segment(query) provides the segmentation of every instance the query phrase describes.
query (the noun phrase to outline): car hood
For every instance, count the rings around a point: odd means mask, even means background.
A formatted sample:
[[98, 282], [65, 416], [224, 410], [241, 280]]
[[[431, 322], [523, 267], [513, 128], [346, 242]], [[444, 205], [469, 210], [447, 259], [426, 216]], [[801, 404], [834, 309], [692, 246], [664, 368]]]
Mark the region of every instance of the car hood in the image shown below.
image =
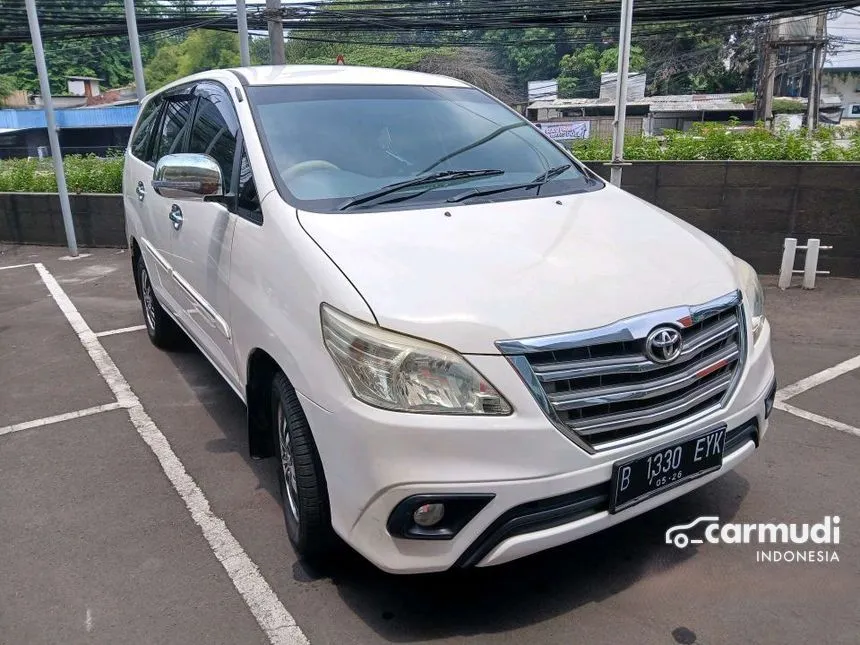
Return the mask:
[[363, 296], [381, 326], [440, 343], [464, 353], [499, 353], [494, 342], [594, 328], [637, 314], [676, 306], [701, 304], [737, 289], [731, 254], [710, 237], [656, 207], [608, 185], [599, 191], [568, 196], [390, 212], [298, 213], [303, 228], [331, 258]]

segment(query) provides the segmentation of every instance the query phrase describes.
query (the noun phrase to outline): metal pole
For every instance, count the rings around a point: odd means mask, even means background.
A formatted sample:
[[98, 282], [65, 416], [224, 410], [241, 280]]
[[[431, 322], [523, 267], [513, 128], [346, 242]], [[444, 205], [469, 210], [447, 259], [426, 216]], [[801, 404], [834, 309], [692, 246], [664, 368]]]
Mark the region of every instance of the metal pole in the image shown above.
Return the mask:
[[810, 73], [809, 96], [807, 110], [807, 127], [810, 134], [818, 127], [818, 119], [820, 103], [821, 89], [821, 72], [822, 60], [824, 53], [826, 25], [826, 13], [821, 13], [817, 18], [815, 41], [813, 52], [812, 68]]
[[768, 125], [772, 125], [773, 117], [772, 112], [776, 66], [779, 51], [778, 46], [779, 20], [771, 20], [764, 37], [763, 66], [759, 73], [758, 101], [756, 107], [756, 120], [761, 121]]
[[146, 94], [142, 60], [139, 41], [134, 0], [124, 0], [125, 14], [126, 18], [135, 83], [136, 94], [139, 101], [142, 101]]
[[245, 67], [250, 65], [249, 37], [248, 30], [246, 5], [245, 0], [237, 0], [237, 20], [239, 40], [240, 60], [241, 66]]
[[268, 14], [268, 30], [270, 42], [271, 65], [285, 65], [285, 52], [283, 32], [283, 27], [281, 19], [281, 0], [266, 0], [266, 9]]
[[618, 69], [616, 83], [616, 95], [615, 116], [613, 124], [613, 156], [611, 166], [611, 183], [620, 188], [622, 178], [624, 142], [626, 123], [627, 85], [629, 70], [633, 8], [633, 0], [622, 0], [619, 42]]
[[25, 0], [26, 9], [38, 74], [43, 105], [45, 111], [48, 134], [63, 220], [69, 251], [72, 256], [78, 256], [78, 251], [64, 171], [62, 156], [58, 138], [57, 129], [50, 87], [35, 0]]

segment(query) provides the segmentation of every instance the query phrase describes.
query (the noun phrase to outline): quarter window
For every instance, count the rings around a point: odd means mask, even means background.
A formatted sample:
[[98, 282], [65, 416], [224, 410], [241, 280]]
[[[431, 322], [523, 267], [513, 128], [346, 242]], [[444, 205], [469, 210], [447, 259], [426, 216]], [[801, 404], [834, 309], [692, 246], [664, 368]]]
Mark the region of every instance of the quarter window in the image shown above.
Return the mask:
[[250, 163], [244, 148], [240, 160], [238, 179], [237, 202], [238, 213], [249, 219], [258, 223], [262, 223], [262, 213], [260, 205], [259, 197], [251, 170]]

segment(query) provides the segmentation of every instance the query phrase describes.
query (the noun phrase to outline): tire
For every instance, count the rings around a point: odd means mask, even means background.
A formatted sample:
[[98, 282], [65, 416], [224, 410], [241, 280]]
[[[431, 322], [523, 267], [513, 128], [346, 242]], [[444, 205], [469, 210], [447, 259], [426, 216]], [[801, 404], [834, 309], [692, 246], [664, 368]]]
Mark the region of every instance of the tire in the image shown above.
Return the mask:
[[170, 349], [178, 347], [183, 339], [183, 333], [175, 322], [159, 303], [152, 287], [151, 281], [143, 259], [139, 258], [136, 265], [143, 317], [149, 337], [153, 345], [162, 349]]
[[282, 505], [288, 536], [300, 558], [314, 565], [321, 564], [325, 557], [332, 554], [336, 542], [331, 524], [329, 503], [326, 483], [321, 463], [309, 425], [293, 388], [285, 376], [279, 372], [274, 376], [272, 384], [272, 406], [271, 417], [278, 463], [278, 478], [280, 486]]

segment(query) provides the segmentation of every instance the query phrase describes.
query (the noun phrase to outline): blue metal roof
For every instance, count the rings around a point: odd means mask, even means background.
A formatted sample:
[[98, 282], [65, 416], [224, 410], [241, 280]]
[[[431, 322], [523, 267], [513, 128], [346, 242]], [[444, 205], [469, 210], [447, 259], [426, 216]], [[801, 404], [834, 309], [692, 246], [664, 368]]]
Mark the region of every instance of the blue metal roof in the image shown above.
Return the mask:
[[[129, 127], [133, 125], [140, 106], [136, 105], [65, 109], [55, 111], [58, 128], [124, 127]], [[28, 109], [0, 109], [0, 129], [17, 129], [46, 128], [46, 123], [44, 110]]]

